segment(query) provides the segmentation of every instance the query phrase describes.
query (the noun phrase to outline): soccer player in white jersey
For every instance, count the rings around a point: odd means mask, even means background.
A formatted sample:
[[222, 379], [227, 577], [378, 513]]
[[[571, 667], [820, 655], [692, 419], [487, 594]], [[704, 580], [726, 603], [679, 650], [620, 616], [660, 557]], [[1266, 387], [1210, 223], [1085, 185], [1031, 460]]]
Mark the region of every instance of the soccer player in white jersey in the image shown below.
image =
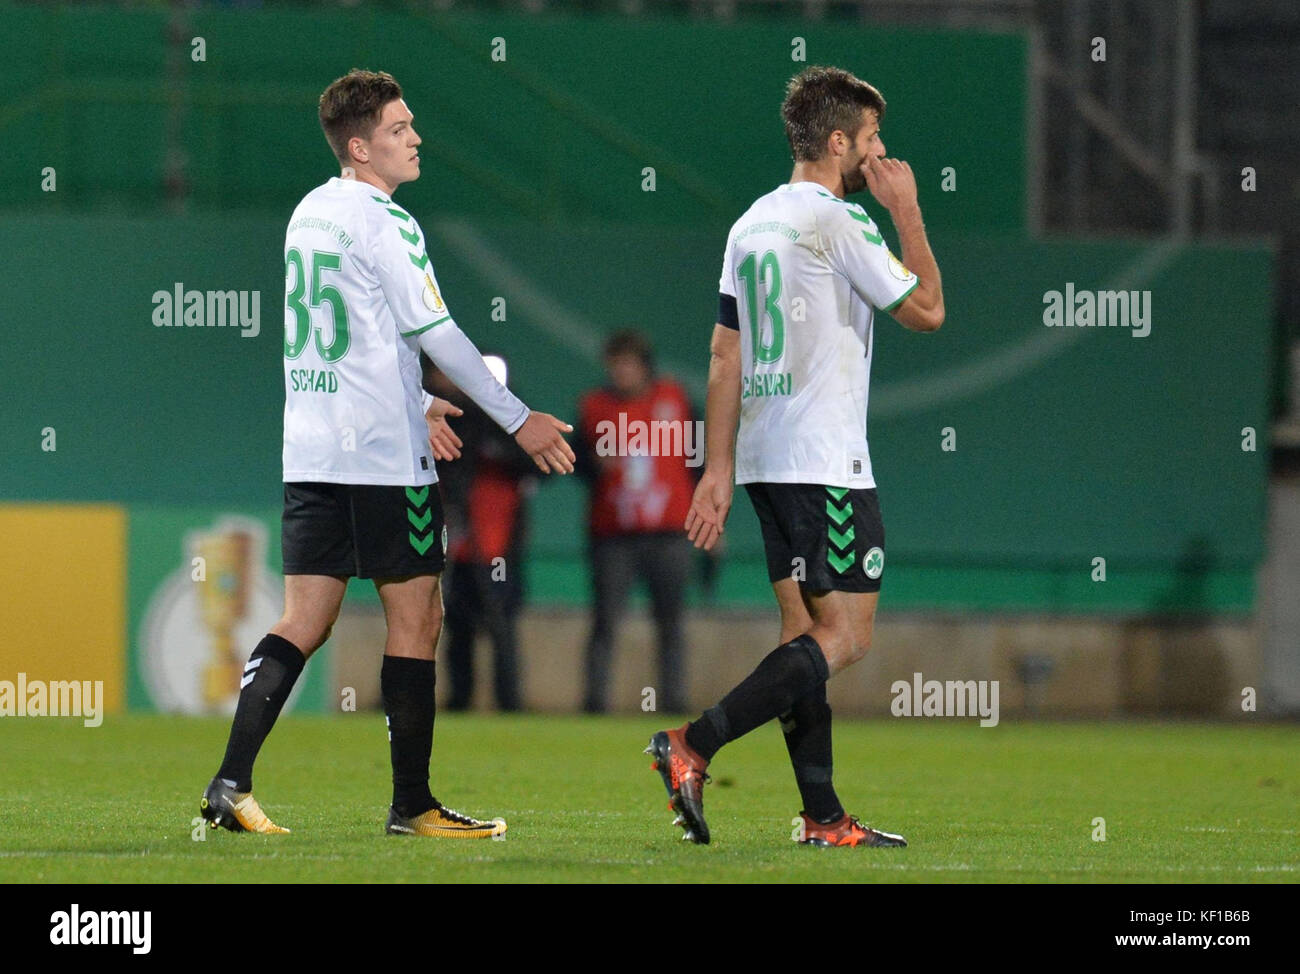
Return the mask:
[[474, 345], [457, 327], [439, 290], [420, 225], [391, 198], [397, 186], [420, 177], [419, 137], [398, 83], [389, 74], [356, 70], [330, 84], [319, 100], [319, 119], [343, 173], [311, 191], [294, 210], [286, 233], [285, 387], [282, 542], [285, 578], [285, 613], [253, 651], [246, 666], [224, 761], [201, 799], [201, 813], [213, 825], [237, 831], [288, 832], [268, 819], [252, 795], [253, 762], [309, 656], [325, 642], [334, 623], [350, 576], [374, 580], [388, 627], [380, 680], [393, 768], [393, 797], [386, 825], [389, 834], [484, 838], [505, 832], [504, 820], [482, 821], [447, 808], [431, 794], [428, 781], [434, 719], [435, 647], [443, 620], [439, 579], [444, 563], [445, 538], [434, 461], [456, 457], [460, 443], [444, 419], [455, 408], [421, 391], [420, 350], [528, 452], [543, 472], [572, 473], [574, 455], [561, 433], [573, 428], [550, 415], [531, 411], [492, 375]]
[[[876, 88], [840, 69], [811, 66], [791, 81], [781, 110], [795, 165], [790, 181], [757, 200], [732, 228], [724, 254], [718, 322], [713, 332], [706, 409], [706, 462], [685, 527], [697, 548], [711, 549], [722, 532], [732, 501], [734, 484], [744, 484], [760, 521], [768, 569], [781, 614], [781, 643], [723, 700], [683, 728], [656, 733], [648, 747], [687, 838], [701, 844], [710, 841], [701, 797], [707, 766], [721, 746], [779, 717], [804, 808], [798, 841], [821, 846], [904, 846], [904, 838], [864, 826], [842, 808], [832, 784], [831, 716], [825, 682], [868, 652], [884, 562], [884, 533], [865, 436], [874, 311], [883, 310], [913, 332], [935, 332], [945, 319], [940, 275], [923, 227], [915, 180], [907, 163], [886, 157], [879, 130], [886, 103]], [[844, 198], [866, 188], [890, 214], [900, 236], [903, 261], [895, 259], [866, 210]]]

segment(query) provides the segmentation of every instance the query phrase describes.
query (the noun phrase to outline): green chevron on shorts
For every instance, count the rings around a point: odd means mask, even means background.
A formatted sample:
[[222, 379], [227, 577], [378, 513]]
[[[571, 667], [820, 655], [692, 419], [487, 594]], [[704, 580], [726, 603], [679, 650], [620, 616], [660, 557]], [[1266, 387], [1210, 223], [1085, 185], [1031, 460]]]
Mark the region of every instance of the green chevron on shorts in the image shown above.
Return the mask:
[[408, 503], [407, 517], [413, 530], [408, 531], [408, 542], [419, 555], [424, 556], [433, 542], [435, 533], [430, 527], [434, 512], [429, 508], [430, 488], [427, 484], [422, 488], [406, 487], [405, 492]]
[[851, 521], [853, 513], [852, 502], [848, 498], [849, 488], [825, 487], [828, 497], [826, 503], [828, 548], [827, 549], [827, 561], [838, 574], [843, 575], [853, 566], [856, 560], [853, 544], [855, 537], [854, 527]]

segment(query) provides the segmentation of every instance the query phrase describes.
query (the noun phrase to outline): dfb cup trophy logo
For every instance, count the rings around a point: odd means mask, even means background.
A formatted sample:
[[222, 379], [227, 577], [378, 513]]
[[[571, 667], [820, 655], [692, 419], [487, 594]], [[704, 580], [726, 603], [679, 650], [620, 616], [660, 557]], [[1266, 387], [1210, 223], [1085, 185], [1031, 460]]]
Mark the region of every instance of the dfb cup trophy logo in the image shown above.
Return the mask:
[[212, 525], [189, 532], [182, 543], [183, 563], [160, 583], [150, 598], [139, 635], [139, 668], [150, 698], [159, 711], [195, 714], [232, 713], [238, 701], [243, 665], [249, 651], [279, 618], [283, 595], [281, 585], [266, 569], [267, 532], [259, 520], [227, 515]]
[[198, 585], [202, 620], [211, 640], [212, 654], [203, 670], [202, 697], [205, 707], [215, 707], [227, 697], [238, 692], [243, 666], [232, 637], [234, 626], [248, 613], [248, 581], [254, 567], [250, 564], [251, 537], [246, 531], [234, 529], [196, 534], [192, 551], [206, 562], [207, 583]]

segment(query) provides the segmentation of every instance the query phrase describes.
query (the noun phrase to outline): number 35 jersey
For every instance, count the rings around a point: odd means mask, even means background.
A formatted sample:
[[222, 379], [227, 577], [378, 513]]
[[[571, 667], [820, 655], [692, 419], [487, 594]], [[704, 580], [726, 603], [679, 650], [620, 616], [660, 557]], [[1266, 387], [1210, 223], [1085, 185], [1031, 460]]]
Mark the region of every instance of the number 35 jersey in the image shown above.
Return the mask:
[[741, 410], [736, 449], [736, 483], [802, 483], [854, 488], [874, 488], [866, 431], [874, 309], [894, 310], [916, 286], [919, 280], [891, 254], [876, 225], [861, 206], [840, 199], [815, 182], [797, 182], [781, 186], [755, 201], [729, 232], [719, 289], [723, 301], [735, 299], [741, 346]]
[[335, 177], [306, 195], [290, 218], [285, 241], [286, 281], [284, 364], [285, 389], [283, 481], [416, 486], [437, 481], [421, 404], [421, 374], [417, 335], [452, 321], [441, 296], [417, 221], [380, 189], [360, 181]]

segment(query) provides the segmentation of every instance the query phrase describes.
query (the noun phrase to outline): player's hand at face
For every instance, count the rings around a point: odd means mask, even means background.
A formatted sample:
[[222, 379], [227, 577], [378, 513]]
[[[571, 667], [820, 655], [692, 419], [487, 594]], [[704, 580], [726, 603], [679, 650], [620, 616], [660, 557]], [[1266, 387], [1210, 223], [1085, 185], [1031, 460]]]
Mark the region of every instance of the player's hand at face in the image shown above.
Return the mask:
[[860, 168], [867, 182], [867, 187], [878, 202], [887, 210], [891, 212], [917, 204], [917, 188], [915, 179], [909, 164], [902, 160], [869, 156]]
[[572, 426], [547, 413], [532, 412], [521, 427], [514, 434], [516, 441], [533, 460], [543, 473], [557, 472], [561, 474], [573, 473], [576, 454], [561, 434], [574, 431]]
[[722, 534], [732, 501], [734, 485], [729, 477], [721, 477], [706, 470], [696, 487], [685, 524], [689, 539], [697, 549], [711, 550]]
[[450, 461], [461, 457], [460, 449], [464, 444], [447, 422], [447, 416], [462, 416], [464, 411], [447, 400], [435, 397], [425, 415], [429, 433], [430, 447], [436, 460]]

